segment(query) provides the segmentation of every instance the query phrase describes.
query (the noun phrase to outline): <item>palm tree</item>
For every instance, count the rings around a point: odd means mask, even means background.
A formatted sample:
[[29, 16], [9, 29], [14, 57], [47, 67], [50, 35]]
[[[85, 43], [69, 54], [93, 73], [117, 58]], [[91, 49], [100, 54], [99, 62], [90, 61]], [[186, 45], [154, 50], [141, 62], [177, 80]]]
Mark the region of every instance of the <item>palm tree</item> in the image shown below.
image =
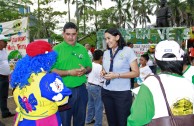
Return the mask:
[[176, 26], [180, 26], [180, 23], [181, 19], [180, 21], [182, 13], [181, 12], [179, 6], [180, 8], [180, 1], [178, 0], [170, 0], [169, 3], [168, 3], [172, 11], [173, 17], [173, 22], [175, 25]]
[[[132, 24], [134, 29], [135, 27], [136, 29], [138, 22], [138, 14], [137, 16], [138, 12], [139, 6], [138, 8], [139, 1], [135, 0], [132, 0], [131, 3], [131, 23], [130, 21], [129, 25]], [[131, 26], [130, 25], [130, 27], [131, 27]]]
[[70, 11], [70, 1], [72, 0], [64, 0], [64, 3], [67, 4], [68, 4], [68, 17], [69, 23], [71, 18]]
[[194, 0], [186, 0], [187, 4], [187, 7], [189, 7], [187, 14], [188, 14], [188, 20], [189, 20], [188, 24], [189, 26], [193, 26], [194, 24], [194, 9], [193, 8], [194, 4]]
[[128, 18], [128, 21], [131, 17], [131, 15], [129, 11], [131, 6], [129, 1], [125, 0], [111, 0], [115, 2], [116, 2], [116, 6], [112, 8], [115, 8], [114, 16], [118, 15], [118, 27], [125, 27], [125, 24]]
[[95, 4], [95, 24], [96, 32], [98, 30], [97, 25], [97, 13], [96, 15], [97, 7], [97, 3], [101, 5], [102, 5], [102, 0], [94, 0]]
[[83, 28], [83, 32], [85, 35], [86, 31], [86, 21], [89, 17], [89, 14], [88, 16], [87, 11], [94, 10], [94, 8], [90, 6], [94, 3], [93, 2], [92, 0], [81, 0], [83, 1], [78, 1], [78, 9], [76, 13], [79, 13], [81, 19], [82, 17], [83, 19], [83, 26], [84, 24]]
[[139, 17], [137, 19], [142, 26], [142, 28], [145, 28], [147, 26], [147, 22], [151, 23], [151, 21], [149, 17], [149, 15], [153, 15], [153, 12], [152, 11], [154, 6], [150, 3], [150, 1], [145, 0], [141, 0], [140, 2], [139, 0], [138, 7], [139, 7], [137, 15]]
[[115, 25], [117, 21], [116, 19], [118, 19], [114, 16], [113, 11], [114, 13], [114, 8], [110, 8], [108, 9], [104, 9], [100, 11], [97, 11], [98, 19], [97, 24], [98, 26], [96, 27], [100, 27], [102, 29], [106, 29], [112, 27], [118, 27]]

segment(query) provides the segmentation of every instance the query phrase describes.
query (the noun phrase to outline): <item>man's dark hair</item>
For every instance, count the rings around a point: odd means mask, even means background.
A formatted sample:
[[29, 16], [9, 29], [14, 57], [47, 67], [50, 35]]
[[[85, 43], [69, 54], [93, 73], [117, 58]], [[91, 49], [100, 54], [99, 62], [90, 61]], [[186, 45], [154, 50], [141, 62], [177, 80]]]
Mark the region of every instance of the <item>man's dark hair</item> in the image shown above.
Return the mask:
[[77, 26], [72, 22], [68, 22], [64, 25], [63, 30], [64, 33], [66, 30], [67, 29], [76, 29], [76, 32], [78, 30]]
[[93, 60], [98, 60], [102, 57], [100, 56], [103, 56], [103, 51], [101, 50], [95, 50], [93, 54]]

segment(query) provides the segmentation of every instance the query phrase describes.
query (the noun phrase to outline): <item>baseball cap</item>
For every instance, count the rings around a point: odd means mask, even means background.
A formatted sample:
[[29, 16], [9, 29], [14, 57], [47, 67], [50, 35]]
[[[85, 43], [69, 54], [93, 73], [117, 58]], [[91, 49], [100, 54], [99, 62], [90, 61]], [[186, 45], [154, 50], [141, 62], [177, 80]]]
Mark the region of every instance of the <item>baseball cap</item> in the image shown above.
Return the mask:
[[155, 47], [155, 45], [150, 45], [150, 48], [154, 49]]
[[4, 36], [4, 35], [1, 34], [0, 36], [0, 40], [2, 40], [6, 42], [10, 39], [9, 38]]
[[[183, 60], [182, 55], [182, 49], [181, 49], [179, 44], [175, 41], [170, 40], [170, 41], [168, 40], [164, 40], [166, 41], [162, 41], [157, 44], [155, 50], [155, 58], [160, 61], [181, 61]], [[168, 53], [170, 53], [175, 55], [177, 57], [167, 58], [163, 58], [164, 55]]]

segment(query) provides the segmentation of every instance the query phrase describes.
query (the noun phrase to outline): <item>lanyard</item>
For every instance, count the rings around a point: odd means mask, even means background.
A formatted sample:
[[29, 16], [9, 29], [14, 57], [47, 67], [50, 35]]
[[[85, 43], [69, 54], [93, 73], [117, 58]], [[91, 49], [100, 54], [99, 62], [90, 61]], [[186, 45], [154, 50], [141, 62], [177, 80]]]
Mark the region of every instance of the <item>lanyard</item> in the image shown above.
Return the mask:
[[[113, 62], [116, 55], [120, 49], [118, 47], [117, 49], [114, 55], [113, 56], [112, 49], [110, 49], [110, 65], [109, 72], [112, 72], [113, 70]], [[106, 80], [106, 85], [109, 85], [110, 84], [110, 80]]]

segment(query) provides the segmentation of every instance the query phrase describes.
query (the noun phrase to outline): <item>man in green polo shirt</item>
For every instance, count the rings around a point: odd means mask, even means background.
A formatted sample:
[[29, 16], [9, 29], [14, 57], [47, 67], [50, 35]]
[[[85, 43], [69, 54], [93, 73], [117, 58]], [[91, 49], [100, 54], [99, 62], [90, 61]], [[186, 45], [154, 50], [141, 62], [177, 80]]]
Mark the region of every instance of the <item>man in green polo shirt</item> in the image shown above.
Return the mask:
[[86, 82], [86, 74], [87, 74], [91, 71], [92, 67], [92, 63], [90, 59], [87, 51], [84, 46], [76, 42], [77, 38], [78, 30], [76, 25], [71, 22], [67, 22], [69, 23], [66, 23], [63, 29], [63, 35], [64, 41], [53, 48], [58, 54], [57, 62], [56, 63], [53, 68], [52, 72], [55, 72], [59, 74], [62, 78], [64, 82], [66, 87], [70, 88], [72, 91], [72, 96], [70, 96], [69, 103], [71, 109], [64, 111], [60, 112], [61, 117], [63, 126], [71, 126], [71, 118], [73, 115], [73, 125], [76, 126], [84, 126], [85, 123], [86, 109], [88, 98], [88, 96], [85, 84]]

